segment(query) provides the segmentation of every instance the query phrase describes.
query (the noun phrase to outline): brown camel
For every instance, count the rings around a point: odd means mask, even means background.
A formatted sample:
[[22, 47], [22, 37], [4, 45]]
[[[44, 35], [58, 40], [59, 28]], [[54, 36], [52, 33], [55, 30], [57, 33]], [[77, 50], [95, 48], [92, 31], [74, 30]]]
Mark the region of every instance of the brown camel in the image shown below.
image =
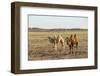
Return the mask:
[[68, 46], [69, 46], [70, 52], [72, 55], [74, 46], [75, 44], [77, 49], [78, 47], [78, 39], [76, 34], [74, 34], [74, 37], [71, 33], [70, 37], [66, 37], [66, 39], [65, 39]]

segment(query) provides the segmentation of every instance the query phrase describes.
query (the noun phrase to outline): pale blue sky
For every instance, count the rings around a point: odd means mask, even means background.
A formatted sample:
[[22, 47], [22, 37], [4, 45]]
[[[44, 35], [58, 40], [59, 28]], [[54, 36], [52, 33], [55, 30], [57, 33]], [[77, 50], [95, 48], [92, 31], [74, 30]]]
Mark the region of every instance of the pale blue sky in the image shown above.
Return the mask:
[[42, 28], [48, 29], [59, 28], [64, 28], [68, 29], [73, 28], [78, 28], [87, 29], [88, 27], [88, 17], [82, 17], [68, 16], [51, 16], [37, 15], [29, 15], [29, 27], [35, 28], [33, 27]]

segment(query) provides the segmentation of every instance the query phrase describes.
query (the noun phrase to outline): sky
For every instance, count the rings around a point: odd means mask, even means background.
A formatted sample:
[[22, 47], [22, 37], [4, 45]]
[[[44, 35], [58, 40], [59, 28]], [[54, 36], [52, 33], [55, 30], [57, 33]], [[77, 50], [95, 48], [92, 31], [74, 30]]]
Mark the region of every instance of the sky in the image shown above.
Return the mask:
[[30, 28], [35, 28], [33, 27], [38, 28], [50, 29], [59, 28], [63, 28], [67, 29], [76, 28], [87, 29], [88, 27], [88, 17], [80, 17], [76, 16], [78, 17], [72, 16], [52, 16], [48, 15], [50, 16], [44, 15], [29, 15], [28, 17], [29, 21], [28, 19], [29, 22], [28, 23]]

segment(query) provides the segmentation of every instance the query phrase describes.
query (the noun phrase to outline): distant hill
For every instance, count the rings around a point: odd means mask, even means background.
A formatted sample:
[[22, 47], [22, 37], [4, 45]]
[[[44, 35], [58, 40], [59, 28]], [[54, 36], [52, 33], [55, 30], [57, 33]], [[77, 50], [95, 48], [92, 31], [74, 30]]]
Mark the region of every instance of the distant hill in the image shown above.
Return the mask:
[[61, 31], [76, 31], [74, 30], [78, 31], [76, 30], [83, 31], [87, 31], [88, 29], [74, 28], [76, 29], [70, 28], [72, 29], [65, 29], [61, 28], [60, 30], [60, 28], [56, 29], [49, 29], [37, 28], [28, 28], [28, 31], [31, 32], [47, 32], [56, 31], [54, 32]]
[[35, 28], [28, 28], [28, 31], [33, 32], [31, 31], [36, 32], [40, 32], [49, 31], [47, 29]]

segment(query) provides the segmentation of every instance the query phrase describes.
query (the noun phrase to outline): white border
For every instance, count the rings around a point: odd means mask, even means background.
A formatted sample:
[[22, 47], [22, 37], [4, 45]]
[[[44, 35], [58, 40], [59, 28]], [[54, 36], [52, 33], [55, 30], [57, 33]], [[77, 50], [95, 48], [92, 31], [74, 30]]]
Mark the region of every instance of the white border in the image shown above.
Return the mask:
[[[94, 65], [94, 11], [83, 10], [65, 9], [46, 8], [34, 7], [21, 7], [20, 10], [20, 17], [21, 15], [20, 23], [21, 21], [20, 26], [20, 32], [21, 30], [20, 37], [20, 45], [21, 43], [20, 48], [21, 46], [20, 51], [20, 68], [21, 70], [30, 69], [35, 69], [50, 68], [66, 67], [68, 67], [83, 66]], [[88, 17], [88, 58], [86, 59], [72, 59], [56, 60], [52, 60], [36, 61], [28, 61], [28, 37], [27, 37], [28, 28], [26, 27], [28, 27], [27, 23], [28, 25], [27, 16], [28, 14], [47, 15], [53, 15], [68, 16], [84, 16]]]

